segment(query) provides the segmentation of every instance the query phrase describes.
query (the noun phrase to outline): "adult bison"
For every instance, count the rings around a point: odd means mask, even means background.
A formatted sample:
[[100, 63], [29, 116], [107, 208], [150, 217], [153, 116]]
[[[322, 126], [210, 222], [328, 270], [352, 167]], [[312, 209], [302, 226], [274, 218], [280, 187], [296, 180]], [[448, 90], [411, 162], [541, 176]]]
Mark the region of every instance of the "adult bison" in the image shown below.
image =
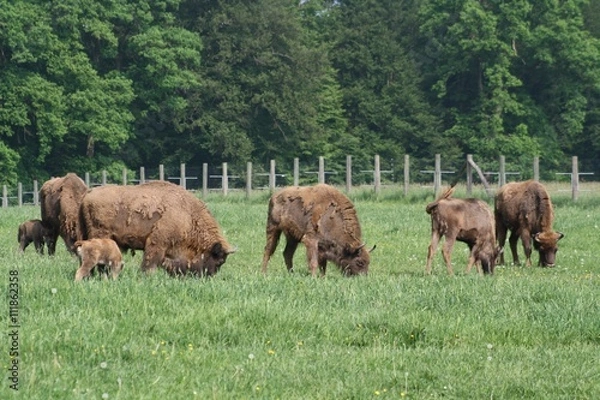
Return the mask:
[[43, 184], [40, 191], [41, 215], [41, 219], [43, 224], [49, 232], [48, 254], [52, 256], [55, 252], [56, 242], [59, 234], [64, 241], [69, 252], [74, 253], [75, 251], [74, 244], [78, 237], [79, 207], [82, 199], [88, 189], [85, 183], [75, 173], [69, 173], [62, 177], [52, 178]]
[[[215, 274], [233, 250], [221, 234], [219, 226], [203, 202], [180, 186], [161, 181], [153, 181], [136, 186], [121, 186], [111, 185], [99, 187], [90, 190], [83, 199], [80, 212], [80, 221], [83, 239], [98, 238], [109, 238], [114, 240], [121, 249], [137, 249], [145, 251], [141, 267], [144, 272], [152, 272], [167, 259], [176, 260], [185, 260], [187, 273], [209, 276]], [[185, 262], [177, 261], [180, 265]]]
[[441, 237], [445, 237], [445, 242], [442, 251], [449, 275], [454, 273], [451, 264], [451, 254], [453, 246], [456, 240], [466, 243], [469, 247], [470, 253], [466, 272], [469, 273], [474, 263], [480, 263], [484, 273], [493, 274], [498, 252], [496, 245], [494, 219], [491, 209], [484, 201], [477, 199], [457, 199], [451, 198], [455, 188], [451, 187], [444, 192], [438, 199], [426, 206], [426, 212], [431, 215], [431, 242], [429, 246], [426, 267], [426, 273], [430, 275], [432, 260]]
[[[499, 189], [495, 197], [495, 216], [498, 242], [500, 247], [504, 247], [507, 231], [511, 231], [509, 242], [514, 264], [519, 264], [517, 249], [517, 243], [520, 236], [524, 248], [527, 266], [531, 266], [532, 240], [534, 248], [539, 251], [539, 265], [552, 267], [555, 263], [557, 249], [557, 242], [565, 236], [560, 232], [555, 232], [552, 227], [554, 215], [551, 199], [543, 185], [533, 180], [509, 183]], [[504, 265], [504, 257], [501, 253], [499, 263]]]
[[367, 273], [370, 261], [370, 252], [365, 249], [361, 236], [361, 229], [354, 206], [346, 196], [329, 185], [321, 184], [315, 186], [286, 188], [273, 195], [270, 199], [266, 231], [267, 237], [261, 271], [266, 274], [267, 265], [277, 246], [281, 233], [285, 235], [287, 242], [283, 254], [288, 271], [293, 271], [293, 255], [300, 241], [306, 246], [308, 263], [312, 274], [316, 275], [317, 265], [324, 276], [328, 260], [339, 266], [343, 274], [347, 276]]

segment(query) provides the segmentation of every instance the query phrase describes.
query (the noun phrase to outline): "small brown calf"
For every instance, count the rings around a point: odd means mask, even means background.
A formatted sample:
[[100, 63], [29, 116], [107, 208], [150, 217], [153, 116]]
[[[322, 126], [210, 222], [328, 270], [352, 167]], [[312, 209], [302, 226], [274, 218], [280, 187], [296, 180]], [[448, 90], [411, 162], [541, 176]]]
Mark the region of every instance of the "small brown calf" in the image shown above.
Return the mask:
[[74, 246], [80, 261], [80, 266], [76, 273], [75, 281], [79, 281], [91, 275], [93, 269], [98, 265], [103, 265], [109, 270], [113, 278], [116, 280], [122, 269], [123, 265], [121, 252], [116, 242], [111, 239], [97, 239], [82, 240], [75, 242]]
[[482, 273], [480, 266], [485, 274], [493, 274], [498, 253], [495, 243], [495, 222], [491, 209], [484, 201], [476, 199], [456, 199], [450, 198], [455, 188], [451, 187], [447, 190], [435, 201], [427, 205], [426, 212], [431, 215], [432, 230], [431, 237], [431, 243], [428, 249], [426, 268], [426, 273], [430, 275], [433, 257], [441, 237], [446, 237], [442, 252], [449, 275], [453, 274], [451, 263], [451, 254], [453, 246], [456, 240], [464, 242], [469, 246], [470, 252], [466, 273], [469, 273], [473, 265], [477, 263], [478, 272]]
[[23, 253], [26, 248], [33, 242], [36, 250], [39, 254], [44, 254], [44, 245], [46, 245], [50, 248], [51, 235], [49, 230], [43, 225], [41, 220], [37, 219], [33, 219], [24, 222], [19, 225], [18, 232], [19, 252]]

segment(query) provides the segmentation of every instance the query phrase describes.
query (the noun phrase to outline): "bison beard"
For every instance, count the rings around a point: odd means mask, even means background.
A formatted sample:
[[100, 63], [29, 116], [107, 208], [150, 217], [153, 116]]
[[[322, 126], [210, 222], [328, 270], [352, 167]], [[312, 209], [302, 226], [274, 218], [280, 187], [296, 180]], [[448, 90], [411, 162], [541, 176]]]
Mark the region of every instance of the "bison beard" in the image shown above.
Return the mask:
[[445, 191], [439, 199], [427, 205], [426, 212], [431, 215], [432, 230], [426, 265], [426, 273], [430, 275], [432, 261], [441, 237], [446, 237], [442, 252], [449, 274], [453, 274], [451, 263], [451, 255], [453, 246], [456, 240], [464, 242], [469, 246], [470, 252], [466, 273], [469, 273], [474, 263], [480, 263], [484, 273], [493, 274], [498, 250], [495, 246], [495, 231], [493, 215], [488, 205], [483, 201], [476, 199], [456, 199], [450, 198], [455, 188], [451, 187]]
[[316, 275], [317, 265], [324, 276], [327, 261], [335, 262], [345, 276], [367, 274], [371, 256], [362, 243], [360, 225], [354, 207], [348, 198], [331, 186], [322, 184], [311, 187], [292, 187], [284, 189], [273, 195], [270, 199], [266, 231], [267, 237], [262, 266], [262, 272], [266, 273], [268, 263], [277, 246], [281, 233], [285, 235], [287, 242], [284, 251], [284, 258], [288, 271], [293, 271], [293, 256], [299, 243], [303, 243], [306, 248], [308, 263], [312, 274]]
[[144, 250], [144, 255], [141, 269], [146, 272], [154, 271], [158, 266], [163, 266], [172, 276], [187, 273], [210, 276], [215, 274], [233, 251], [221, 234], [219, 226], [206, 207], [204, 203], [181, 187], [167, 182], [155, 181], [136, 186], [105, 186], [91, 189], [82, 201], [80, 221], [84, 238], [111, 238], [123, 249]]
[[[555, 263], [558, 241], [564, 237], [563, 233], [553, 231], [552, 225], [554, 216], [552, 202], [545, 188], [540, 183], [531, 180], [523, 182], [515, 182], [504, 185], [496, 194], [494, 211], [496, 222], [497, 235], [499, 246], [503, 249], [506, 239], [507, 231], [511, 231], [509, 242], [513, 258], [513, 263], [518, 266], [519, 262], [517, 247], [519, 236], [523, 244], [527, 266], [531, 266], [532, 240], [533, 246], [539, 253], [539, 265], [553, 267]], [[499, 263], [504, 265], [504, 255], [501, 253]]]

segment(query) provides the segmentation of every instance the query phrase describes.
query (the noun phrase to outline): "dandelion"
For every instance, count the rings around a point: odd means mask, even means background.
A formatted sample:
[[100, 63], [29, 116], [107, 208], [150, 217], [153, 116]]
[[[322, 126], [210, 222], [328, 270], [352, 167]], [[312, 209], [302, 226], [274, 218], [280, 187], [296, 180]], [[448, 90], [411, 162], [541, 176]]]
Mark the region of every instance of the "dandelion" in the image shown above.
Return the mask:
[[271, 349], [269, 349], [268, 352], [269, 355], [274, 355], [275, 353], [275, 351]]
[[254, 354], [252, 353], [251, 352], [248, 356], [249, 359], [252, 360], [255, 358]]
[[106, 400], [106, 399], [110, 398], [109, 397], [108, 393], [103, 393], [102, 395], [102, 399]]
[[377, 396], [381, 395], [379, 394], [381, 393], [377, 390], [373, 393]]
[[107, 362], [101, 362], [100, 364], [100, 368], [105, 369], [107, 368]]
[[57, 293], [57, 289], [56, 288], [52, 288], [51, 291], [52, 294], [56, 294]]
[[400, 395], [402, 397], [406, 397], [406, 393], [405, 392], [401, 392]]
[[154, 356], [158, 353], [157, 352], [156, 350], [153, 350], [151, 354]]
[[166, 343], [163, 339], [160, 343], [160, 344], [164, 346]]
[[487, 349], [490, 350], [493, 348], [493, 345], [490, 343], [487, 344]]

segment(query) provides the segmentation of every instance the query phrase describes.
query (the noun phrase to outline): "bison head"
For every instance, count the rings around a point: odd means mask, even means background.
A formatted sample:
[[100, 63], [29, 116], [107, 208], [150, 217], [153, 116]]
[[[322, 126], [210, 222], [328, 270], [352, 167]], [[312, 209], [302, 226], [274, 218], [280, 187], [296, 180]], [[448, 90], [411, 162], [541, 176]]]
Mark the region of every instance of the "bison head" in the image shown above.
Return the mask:
[[348, 276], [365, 275], [368, 273], [368, 269], [370, 262], [370, 252], [374, 250], [376, 246], [375, 246], [368, 252], [364, 247], [364, 243], [358, 247], [345, 246], [339, 265], [340, 263], [343, 275]]
[[200, 257], [191, 261], [189, 267], [190, 272], [200, 276], [211, 276], [217, 273], [222, 265], [224, 264], [229, 254], [230, 254], [236, 251], [225, 248], [220, 242], [216, 242], [211, 248], [200, 255]]
[[556, 258], [556, 253], [558, 249], [557, 242], [565, 236], [560, 232], [540, 232], [542, 233], [537, 233], [533, 236], [534, 242], [534, 246], [539, 252], [540, 259], [539, 260], [539, 265], [545, 267], [554, 267]]

